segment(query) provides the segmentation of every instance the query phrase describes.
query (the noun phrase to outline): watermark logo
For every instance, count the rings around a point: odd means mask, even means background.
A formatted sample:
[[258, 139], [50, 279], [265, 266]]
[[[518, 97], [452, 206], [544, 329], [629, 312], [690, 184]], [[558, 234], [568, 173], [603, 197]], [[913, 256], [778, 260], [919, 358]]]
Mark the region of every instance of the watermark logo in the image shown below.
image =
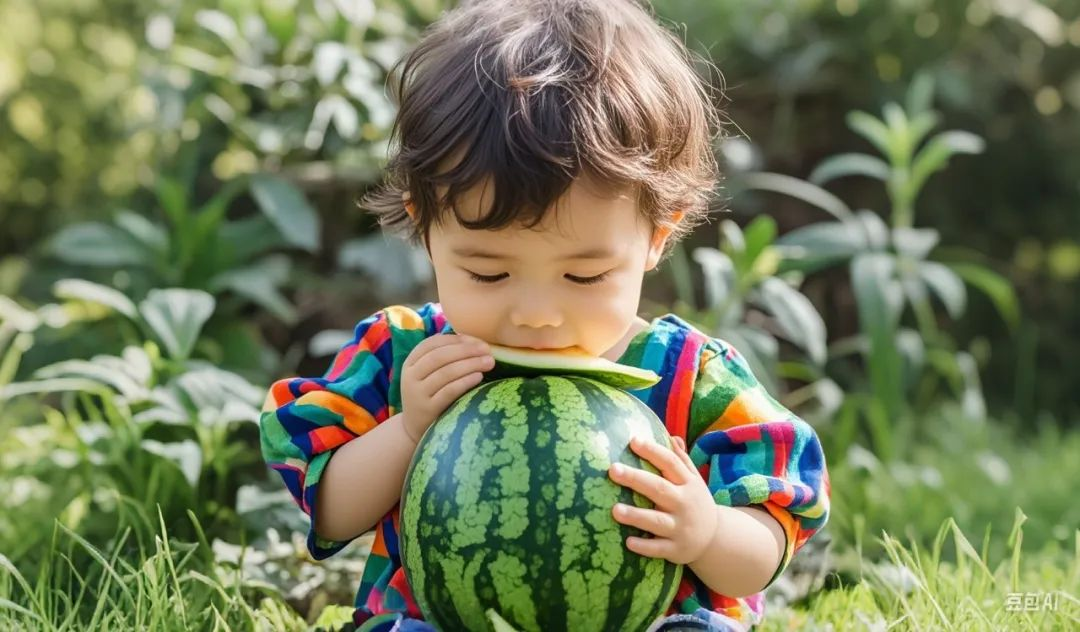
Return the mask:
[[1007, 593], [1005, 600], [1005, 607], [1006, 611], [1015, 612], [1028, 611], [1057, 611], [1059, 603], [1059, 594], [1056, 592], [1040, 592], [1013, 592]]

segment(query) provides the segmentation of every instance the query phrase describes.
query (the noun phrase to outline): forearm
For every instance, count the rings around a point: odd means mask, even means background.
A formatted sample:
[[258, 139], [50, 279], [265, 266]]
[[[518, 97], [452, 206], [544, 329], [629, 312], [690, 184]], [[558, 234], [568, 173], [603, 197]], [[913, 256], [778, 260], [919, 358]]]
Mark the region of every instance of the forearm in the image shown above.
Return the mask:
[[716, 532], [710, 545], [700, 559], [689, 564], [690, 569], [713, 591], [731, 597], [744, 597], [758, 592], [764, 588], [773, 576], [783, 558], [786, 539], [780, 524], [763, 508], [754, 506], [736, 507], [717, 505], [718, 516]]
[[315, 524], [316, 533], [321, 537], [333, 540], [345, 540], [368, 531], [398, 502], [407, 469], [416, 445], [406, 431], [401, 419], [401, 415], [397, 413], [361, 436], [341, 446], [329, 461], [323, 473], [317, 493]]

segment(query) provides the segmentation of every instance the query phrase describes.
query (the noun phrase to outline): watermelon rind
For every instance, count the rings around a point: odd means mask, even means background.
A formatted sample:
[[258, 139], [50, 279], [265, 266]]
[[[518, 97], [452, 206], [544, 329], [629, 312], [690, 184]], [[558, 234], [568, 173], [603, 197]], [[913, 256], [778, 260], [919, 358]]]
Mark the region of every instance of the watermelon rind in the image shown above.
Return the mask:
[[594, 356], [577, 347], [555, 350], [542, 350], [489, 344], [496, 365], [484, 374], [484, 382], [514, 377], [534, 377], [542, 375], [557, 375], [585, 377], [625, 390], [638, 390], [652, 387], [660, 381], [660, 376], [651, 370], [616, 363], [602, 357]]

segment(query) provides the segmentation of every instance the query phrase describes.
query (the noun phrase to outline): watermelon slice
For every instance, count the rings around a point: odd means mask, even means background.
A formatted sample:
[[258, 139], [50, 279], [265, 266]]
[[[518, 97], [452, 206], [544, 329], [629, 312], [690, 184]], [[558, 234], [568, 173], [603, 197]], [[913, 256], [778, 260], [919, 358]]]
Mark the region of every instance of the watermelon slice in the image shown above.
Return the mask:
[[484, 382], [513, 377], [533, 377], [541, 375], [565, 375], [585, 377], [625, 390], [634, 390], [648, 388], [659, 382], [661, 378], [653, 371], [621, 364], [591, 354], [578, 347], [555, 350], [542, 350], [489, 344], [495, 363], [494, 368], [484, 374]]

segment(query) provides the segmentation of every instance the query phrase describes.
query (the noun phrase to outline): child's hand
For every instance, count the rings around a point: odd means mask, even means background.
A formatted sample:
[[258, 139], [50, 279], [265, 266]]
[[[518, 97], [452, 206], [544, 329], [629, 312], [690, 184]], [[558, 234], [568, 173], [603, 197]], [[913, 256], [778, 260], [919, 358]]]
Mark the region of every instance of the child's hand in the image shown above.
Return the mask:
[[487, 343], [471, 336], [452, 334], [438, 334], [422, 340], [410, 353], [403, 365], [401, 379], [402, 416], [406, 431], [416, 444], [431, 424], [457, 399], [480, 383], [483, 377], [482, 372], [489, 370], [495, 365]]
[[663, 558], [678, 564], [688, 564], [699, 559], [711, 542], [718, 525], [718, 511], [711, 493], [686, 452], [684, 442], [678, 437], [673, 437], [674, 451], [651, 440], [636, 438], [631, 440], [631, 449], [655, 466], [664, 477], [640, 469], [614, 463], [609, 471], [613, 481], [640, 493], [654, 502], [654, 510], [616, 503], [612, 513], [616, 521], [655, 534], [653, 538], [628, 537], [626, 544], [628, 549], [645, 556]]

